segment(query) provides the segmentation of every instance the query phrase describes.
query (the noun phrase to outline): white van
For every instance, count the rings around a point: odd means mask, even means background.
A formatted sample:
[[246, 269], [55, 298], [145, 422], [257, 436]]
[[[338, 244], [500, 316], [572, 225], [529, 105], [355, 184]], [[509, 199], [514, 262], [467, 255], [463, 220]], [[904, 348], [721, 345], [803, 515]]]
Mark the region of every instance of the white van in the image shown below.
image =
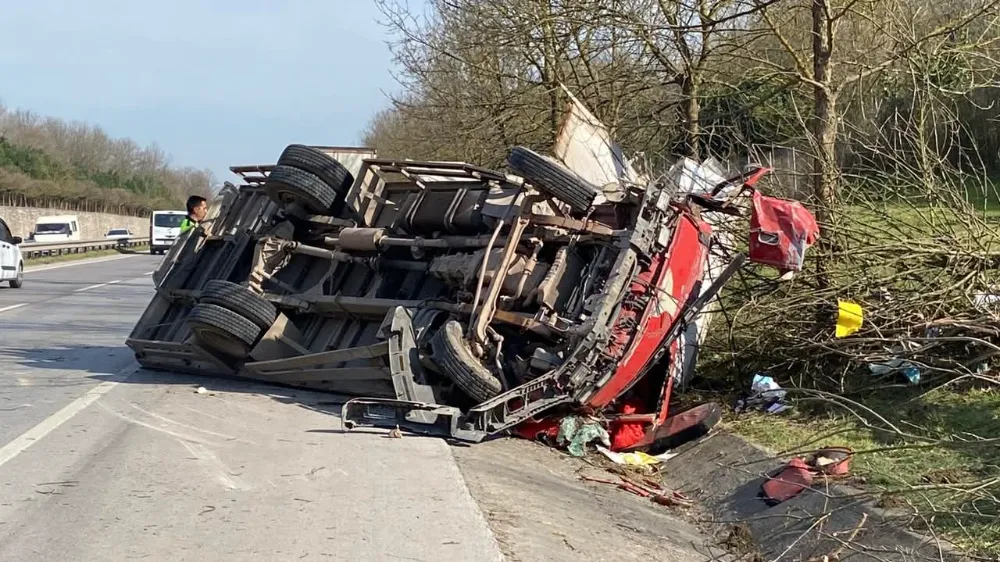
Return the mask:
[[42, 243], [54, 243], [80, 240], [80, 235], [79, 222], [76, 215], [63, 215], [59, 216], [42, 216], [37, 219], [34, 227], [33, 236], [33, 242]]
[[153, 211], [150, 221], [150, 254], [162, 254], [173, 245], [176, 239], [180, 234], [180, 227], [182, 222], [187, 215], [186, 211], [170, 210]]

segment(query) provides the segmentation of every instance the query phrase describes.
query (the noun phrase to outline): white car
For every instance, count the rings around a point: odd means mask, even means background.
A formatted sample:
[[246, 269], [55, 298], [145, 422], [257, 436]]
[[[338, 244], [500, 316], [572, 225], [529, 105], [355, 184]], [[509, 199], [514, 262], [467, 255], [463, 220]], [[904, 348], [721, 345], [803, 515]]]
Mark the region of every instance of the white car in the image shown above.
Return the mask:
[[105, 238], [108, 239], [118, 240], [122, 242], [126, 241], [132, 238], [133, 236], [131, 232], [128, 228], [116, 228], [111, 230], [106, 234]]
[[6, 222], [0, 217], [0, 282], [7, 281], [12, 288], [20, 288], [23, 283], [23, 260], [21, 251], [18, 245], [22, 243], [22, 238], [17, 236], [13, 236], [11, 231]]

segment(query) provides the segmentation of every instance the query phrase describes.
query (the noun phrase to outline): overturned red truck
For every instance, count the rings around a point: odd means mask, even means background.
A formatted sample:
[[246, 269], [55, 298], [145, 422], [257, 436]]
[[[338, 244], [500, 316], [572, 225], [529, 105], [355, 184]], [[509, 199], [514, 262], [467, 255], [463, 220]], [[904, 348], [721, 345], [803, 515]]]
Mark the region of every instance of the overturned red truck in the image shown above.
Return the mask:
[[[745, 259], [710, 250], [732, 244], [712, 228], [720, 218], [739, 213], [741, 199], [768, 170], [756, 167], [734, 178], [711, 180], [703, 167], [684, 160], [662, 179], [650, 181], [635, 171], [595, 118], [573, 99], [552, 158], [520, 146], [510, 150], [507, 173], [463, 163], [379, 159], [374, 151], [289, 145], [274, 165], [233, 167], [243, 183], [226, 185], [211, 206], [207, 220], [176, 243], [154, 275], [156, 294], [127, 340], [143, 368], [261, 380], [354, 396], [341, 409], [345, 428], [372, 424], [472, 441], [583, 408], [643, 428], [619, 449], [646, 446], [671, 430], [669, 404], [673, 386], [692, 372], [701, 312]], [[766, 199], [754, 198], [756, 247], [763, 246], [770, 264], [794, 270], [816, 235], [813, 219], [798, 203]]]

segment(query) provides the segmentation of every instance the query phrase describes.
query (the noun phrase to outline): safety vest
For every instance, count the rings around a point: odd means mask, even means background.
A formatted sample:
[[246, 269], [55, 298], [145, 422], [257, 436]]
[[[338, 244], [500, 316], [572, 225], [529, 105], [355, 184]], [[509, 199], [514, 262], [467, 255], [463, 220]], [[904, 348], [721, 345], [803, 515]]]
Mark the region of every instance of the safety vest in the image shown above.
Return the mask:
[[197, 223], [193, 221], [189, 218], [185, 217], [182, 221], [180, 225], [180, 233], [183, 234], [197, 226]]

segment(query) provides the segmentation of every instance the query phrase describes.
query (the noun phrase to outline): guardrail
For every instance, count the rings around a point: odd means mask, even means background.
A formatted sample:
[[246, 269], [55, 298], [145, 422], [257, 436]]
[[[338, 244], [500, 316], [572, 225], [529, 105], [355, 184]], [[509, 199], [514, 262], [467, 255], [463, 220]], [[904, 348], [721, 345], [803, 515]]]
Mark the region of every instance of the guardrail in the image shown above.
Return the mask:
[[28, 259], [46, 256], [83, 253], [95, 251], [146, 246], [149, 242], [148, 236], [143, 238], [117, 239], [105, 239], [51, 243], [23, 243], [19, 245], [23, 258]]

